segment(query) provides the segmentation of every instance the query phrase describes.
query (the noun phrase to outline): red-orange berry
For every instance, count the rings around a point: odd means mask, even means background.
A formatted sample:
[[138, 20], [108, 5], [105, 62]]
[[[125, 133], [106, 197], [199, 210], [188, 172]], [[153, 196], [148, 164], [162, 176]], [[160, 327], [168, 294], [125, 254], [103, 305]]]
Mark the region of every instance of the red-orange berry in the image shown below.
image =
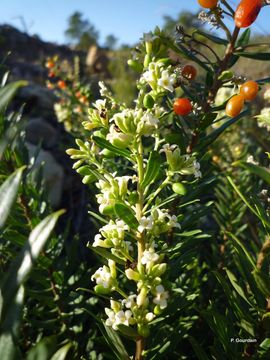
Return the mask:
[[245, 100], [250, 101], [254, 100], [258, 93], [259, 89], [259, 85], [254, 81], [248, 81], [242, 85], [240, 89], [240, 93], [244, 98]]
[[55, 65], [55, 64], [52, 60], [48, 60], [45, 65], [48, 69], [52, 69]]
[[187, 98], [179, 98], [174, 101], [173, 108], [174, 112], [178, 115], [184, 116], [189, 114], [192, 110], [192, 105], [189, 99]]
[[198, 0], [198, 1], [200, 5], [201, 6], [205, 8], [213, 9], [214, 8], [217, 6], [218, 0]]
[[48, 74], [49, 79], [50, 78], [54, 78], [55, 77], [55, 73], [52, 71], [51, 70]]
[[181, 75], [182, 73], [182, 76], [191, 81], [194, 80], [197, 74], [197, 71], [195, 67], [191, 65], [185, 65], [182, 70]]
[[234, 18], [235, 22], [235, 24], [238, 28], [242, 28], [249, 27], [256, 19], [261, 9], [263, 4], [263, 0], [241, 0], [236, 10]]
[[234, 95], [232, 98], [231, 97], [227, 103], [226, 108], [226, 115], [230, 117], [235, 117], [240, 114], [244, 106], [244, 99], [243, 95], [239, 94], [238, 95]]
[[57, 82], [58, 87], [61, 89], [66, 89], [67, 86], [65, 82], [66, 81], [60, 80]]

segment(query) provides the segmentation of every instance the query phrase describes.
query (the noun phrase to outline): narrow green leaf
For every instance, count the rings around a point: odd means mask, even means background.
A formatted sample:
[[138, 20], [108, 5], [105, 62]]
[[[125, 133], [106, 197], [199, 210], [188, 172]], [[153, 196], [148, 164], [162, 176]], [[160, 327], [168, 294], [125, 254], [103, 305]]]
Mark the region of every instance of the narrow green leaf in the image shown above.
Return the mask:
[[140, 185], [144, 188], [151, 183], [154, 182], [158, 175], [160, 171], [160, 167], [162, 162], [162, 159], [159, 153], [155, 151], [151, 152], [147, 165], [144, 178], [142, 184]]
[[1, 185], [0, 190], [0, 229], [3, 227], [10, 212], [13, 204], [16, 199], [18, 191], [22, 176], [23, 171], [26, 167], [25, 165], [17, 170], [7, 178], [7, 180]]
[[242, 161], [237, 161], [232, 164], [234, 166], [239, 166], [245, 169], [246, 169], [252, 173], [259, 176], [269, 184], [270, 184], [270, 173], [269, 169], [266, 168], [258, 165]]
[[3, 113], [10, 102], [16, 93], [19, 88], [27, 85], [27, 82], [25, 81], [18, 81], [9, 84], [0, 89], [0, 113]]
[[188, 339], [191, 344], [194, 351], [198, 359], [199, 360], [209, 360], [209, 358], [202, 347], [201, 346], [191, 335]]
[[68, 343], [62, 347], [52, 356], [50, 360], [65, 360], [72, 345], [72, 343], [68, 342], [70, 343]]
[[195, 34], [193, 33], [199, 34], [204, 37], [208, 39], [217, 44], [226, 46], [228, 45], [228, 41], [226, 39], [215, 36], [208, 33], [203, 32], [202, 30], [197, 29], [192, 33]]
[[35, 346], [31, 348], [27, 355], [26, 360], [48, 360], [52, 356], [56, 349], [57, 343], [56, 337], [54, 336], [49, 336], [51, 337], [46, 337], [39, 341]]
[[242, 57], [249, 58], [254, 60], [265, 61], [269, 61], [270, 59], [270, 53], [260, 52], [236, 52], [235, 55]]
[[125, 264], [125, 262], [124, 260], [120, 258], [108, 251], [103, 248], [98, 247], [94, 247], [90, 245], [88, 245], [89, 248], [97, 254], [106, 259], [109, 259], [115, 261], [115, 262], [120, 264], [123, 265]]
[[264, 295], [267, 299], [268, 298], [270, 297], [270, 284], [269, 277], [256, 268], [252, 273], [259, 289]]
[[115, 212], [116, 216], [123, 220], [129, 227], [135, 230], [137, 230], [138, 226], [138, 222], [133, 212], [130, 207], [122, 203], [116, 203], [114, 207]]
[[136, 330], [130, 327], [131, 326], [128, 326], [121, 324], [117, 326], [119, 327], [118, 328], [121, 333], [126, 336], [130, 338], [137, 338], [139, 335]]
[[113, 351], [115, 355], [116, 355], [118, 360], [130, 360], [130, 358], [117, 332], [110, 327], [106, 326], [103, 322], [104, 328], [100, 328], [108, 344]]
[[244, 111], [236, 117], [235, 117], [231, 119], [226, 122], [221, 126], [205, 137], [201, 139], [200, 144], [197, 146], [196, 146], [195, 150], [199, 152], [201, 150], [213, 143], [225, 130], [229, 127], [248, 114], [248, 110]]
[[237, 42], [236, 48], [237, 47], [241, 47], [247, 45], [248, 45], [250, 38], [251, 32], [250, 28], [247, 28], [241, 35]]
[[131, 159], [131, 155], [129, 151], [124, 149], [120, 149], [114, 146], [108, 141], [107, 140], [100, 137], [94, 136], [93, 135], [93, 139], [97, 145], [103, 149], [107, 149], [117, 155], [122, 156], [130, 160]]
[[7, 309], [5, 318], [3, 323], [1, 323], [0, 348], [1, 360], [18, 360], [22, 358], [15, 340], [18, 335], [19, 329], [22, 313], [24, 297], [24, 288], [22, 285], [18, 290], [16, 295], [9, 305], [8, 309]]
[[235, 276], [230, 270], [226, 269], [225, 270], [230, 281], [232, 285], [238, 294], [251, 306], [253, 306], [247, 298], [244, 292], [244, 291], [239, 284], [238, 281]]
[[2, 296], [3, 300], [3, 306], [0, 310], [0, 315], [1, 322], [3, 315], [4, 311], [8, 305], [12, 300], [18, 289], [26, 280], [29, 274], [33, 267], [34, 263], [38, 257], [41, 251], [45, 245], [60, 215], [64, 214], [64, 210], [60, 210], [48, 216], [43, 220], [35, 227], [31, 233], [27, 242], [19, 254], [14, 260], [11, 264], [2, 284], [1, 289]]

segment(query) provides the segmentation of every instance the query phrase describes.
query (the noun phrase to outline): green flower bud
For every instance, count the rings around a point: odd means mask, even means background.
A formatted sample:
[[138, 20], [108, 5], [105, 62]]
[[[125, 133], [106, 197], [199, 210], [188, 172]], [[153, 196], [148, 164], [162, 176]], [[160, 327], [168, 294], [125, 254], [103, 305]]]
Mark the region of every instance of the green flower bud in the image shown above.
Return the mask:
[[93, 175], [87, 175], [83, 177], [82, 182], [82, 183], [88, 185], [86, 184], [90, 184], [94, 182], [95, 180], [96, 182], [96, 178], [95, 175], [91, 174]]
[[187, 191], [186, 188], [183, 183], [177, 182], [179, 183], [174, 183], [172, 186], [172, 190], [177, 194], [182, 195], [186, 195]]
[[96, 285], [94, 288], [94, 290], [97, 294], [106, 295], [110, 294], [111, 290], [110, 288], [105, 288], [101, 285]]
[[160, 315], [162, 312], [162, 310], [159, 305], [156, 305], [154, 309], [154, 314], [156, 315]]
[[125, 273], [128, 279], [130, 280], [139, 281], [140, 277], [140, 274], [139, 273], [135, 271], [130, 268], [129, 268], [125, 270]]
[[151, 57], [148, 53], [145, 57], [144, 62], [144, 68], [147, 68], [151, 61]]
[[152, 109], [155, 103], [154, 99], [153, 98], [150, 94], [146, 94], [144, 97], [143, 104], [147, 109]]
[[115, 211], [114, 213], [114, 205], [108, 205], [104, 207], [102, 211], [102, 214], [105, 215], [110, 215], [108, 216], [114, 215]]
[[139, 335], [140, 335], [144, 337], [148, 337], [150, 334], [150, 330], [148, 325], [144, 324], [138, 324], [138, 331]]
[[154, 277], [158, 277], [165, 273], [167, 266], [167, 264], [165, 263], [160, 263], [162, 264], [158, 264], [154, 265], [151, 271], [151, 275]]
[[128, 134], [114, 132], [113, 134], [110, 134], [109, 138], [107, 135], [107, 139], [111, 142], [111, 144], [118, 148], [123, 149], [124, 149], [129, 146], [133, 139], [133, 136]]
[[141, 73], [143, 70], [143, 66], [140, 62], [135, 60], [129, 59], [127, 62], [128, 65], [135, 71], [139, 73]]

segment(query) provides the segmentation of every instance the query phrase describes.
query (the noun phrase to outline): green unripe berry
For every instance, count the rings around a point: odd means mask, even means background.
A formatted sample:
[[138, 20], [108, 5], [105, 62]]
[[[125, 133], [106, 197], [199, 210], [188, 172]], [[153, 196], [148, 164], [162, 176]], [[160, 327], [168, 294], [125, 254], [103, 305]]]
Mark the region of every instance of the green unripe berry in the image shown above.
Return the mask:
[[147, 109], [152, 109], [155, 103], [154, 99], [153, 98], [150, 94], [146, 94], [144, 97], [143, 104]]
[[177, 182], [179, 183], [175, 183], [172, 185], [172, 189], [176, 194], [181, 195], [186, 195], [187, 191], [187, 190], [183, 183]]

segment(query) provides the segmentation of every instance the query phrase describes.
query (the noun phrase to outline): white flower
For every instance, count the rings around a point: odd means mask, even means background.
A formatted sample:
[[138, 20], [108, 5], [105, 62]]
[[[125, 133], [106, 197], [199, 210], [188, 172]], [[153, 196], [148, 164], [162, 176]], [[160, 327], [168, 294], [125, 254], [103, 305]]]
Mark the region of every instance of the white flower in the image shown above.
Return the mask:
[[104, 241], [104, 240], [101, 239], [101, 234], [96, 234], [94, 238], [94, 242], [92, 246], [95, 247], [107, 247]]
[[145, 125], [157, 128], [159, 123], [159, 119], [154, 116], [154, 115], [150, 113], [146, 113], [146, 115], [145, 113], [141, 119], [141, 121], [143, 121]]
[[147, 82], [150, 83], [155, 82], [156, 78], [155, 75], [155, 71], [151, 70], [149, 70], [147, 71], [142, 74], [142, 78]]
[[100, 90], [100, 95], [103, 97], [109, 96], [111, 95], [108, 89], [103, 81], [99, 81], [98, 83]]
[[91, 279], [92, 281], [95, 280], [97, 284], [97, 285], [101, 285], [105, 288], [110, 288], [112, 285], [113, 279], [111, 275], [111, 273], [108, 267], [104, 265], [105, 266], [101, 267], [92, 275]]
[[167, 143], [163, 145], [161, 150], [159, 151], [160, 153], [165, 152], [165, 153], [168, 152], [172, 152], [179, 147], [178, 146], [178, 145], [175, 144], [171, 145]]
[[175, 81], [175, 76], [169, 74], [168, 70], [163, 70], [161, 74], [161, 78], [158, 81], [158, 85], [163, 88], [171, 92], [174, 90], [173, 85]]
[[129, 298], [122, 300], [122, 305], [129, 309], [133, 307], [135, 305], [136, 301], [136, 296], [137, 298], [136, 294], [133, 294], [129, 296], [127, 297]]
[[160, 256], [156, 253], [155, 252], [154, 248], [149, 248], [149, 249], [144, 251], [141, 259], [141, 263], [144, 265], [149, 266], [153, 263], [157, 261], [158, 261], [159, 257]]
[[113, 327], [114, 330], [117, 330], [117, 327], [115, 325], [115, 315], [114, 311], [108, 308], [105, 308], [105, 313], [106, 313], [108, 317], [105, 322], [106, 326]]
[[105, 108], [106, 108], [106, 99], [103, 100], [101, 99], [97, 100], [96, 100], [95, 104], [94, 102], [93, 105], [96, 109], [100, 111]]
[[249, 157], [248, 155], [247, 161], [246, 159], [247, 163], [250, 163], [255, 165], [257, 165], [260, 164], [256, 161], [255, 161], [253, 156], [251, 154]]
[[150, 312], [146, 314], [145, 318], [147, 322], [151, 322], [155, 317], [155, 315], [151, 312]]
[[180, 229], [181, 229], [181, 225], [177, 222], [177, 217], [175, 215], [171, 216], [167, 215], [167, 216], [169, 220], [169, 222], [167, 224], [170, 228], [175, 227], [179, 228]]
[[145, 230], [150, 230], [152, 229], [154, 225], [152, 216], [148, 216], [150, 217], [142, 217], [139, 221], [138, 231], [141, 233]]
[[160, 306], [161, 309], [163, 309], [167, 307], [167, 300], [169, 297], [169, 295], [167, 291], [165, 291], [164, 287], [162, 285], [158, 285], [156, 288], [156, 296], [153, 300], [154, 303]]

